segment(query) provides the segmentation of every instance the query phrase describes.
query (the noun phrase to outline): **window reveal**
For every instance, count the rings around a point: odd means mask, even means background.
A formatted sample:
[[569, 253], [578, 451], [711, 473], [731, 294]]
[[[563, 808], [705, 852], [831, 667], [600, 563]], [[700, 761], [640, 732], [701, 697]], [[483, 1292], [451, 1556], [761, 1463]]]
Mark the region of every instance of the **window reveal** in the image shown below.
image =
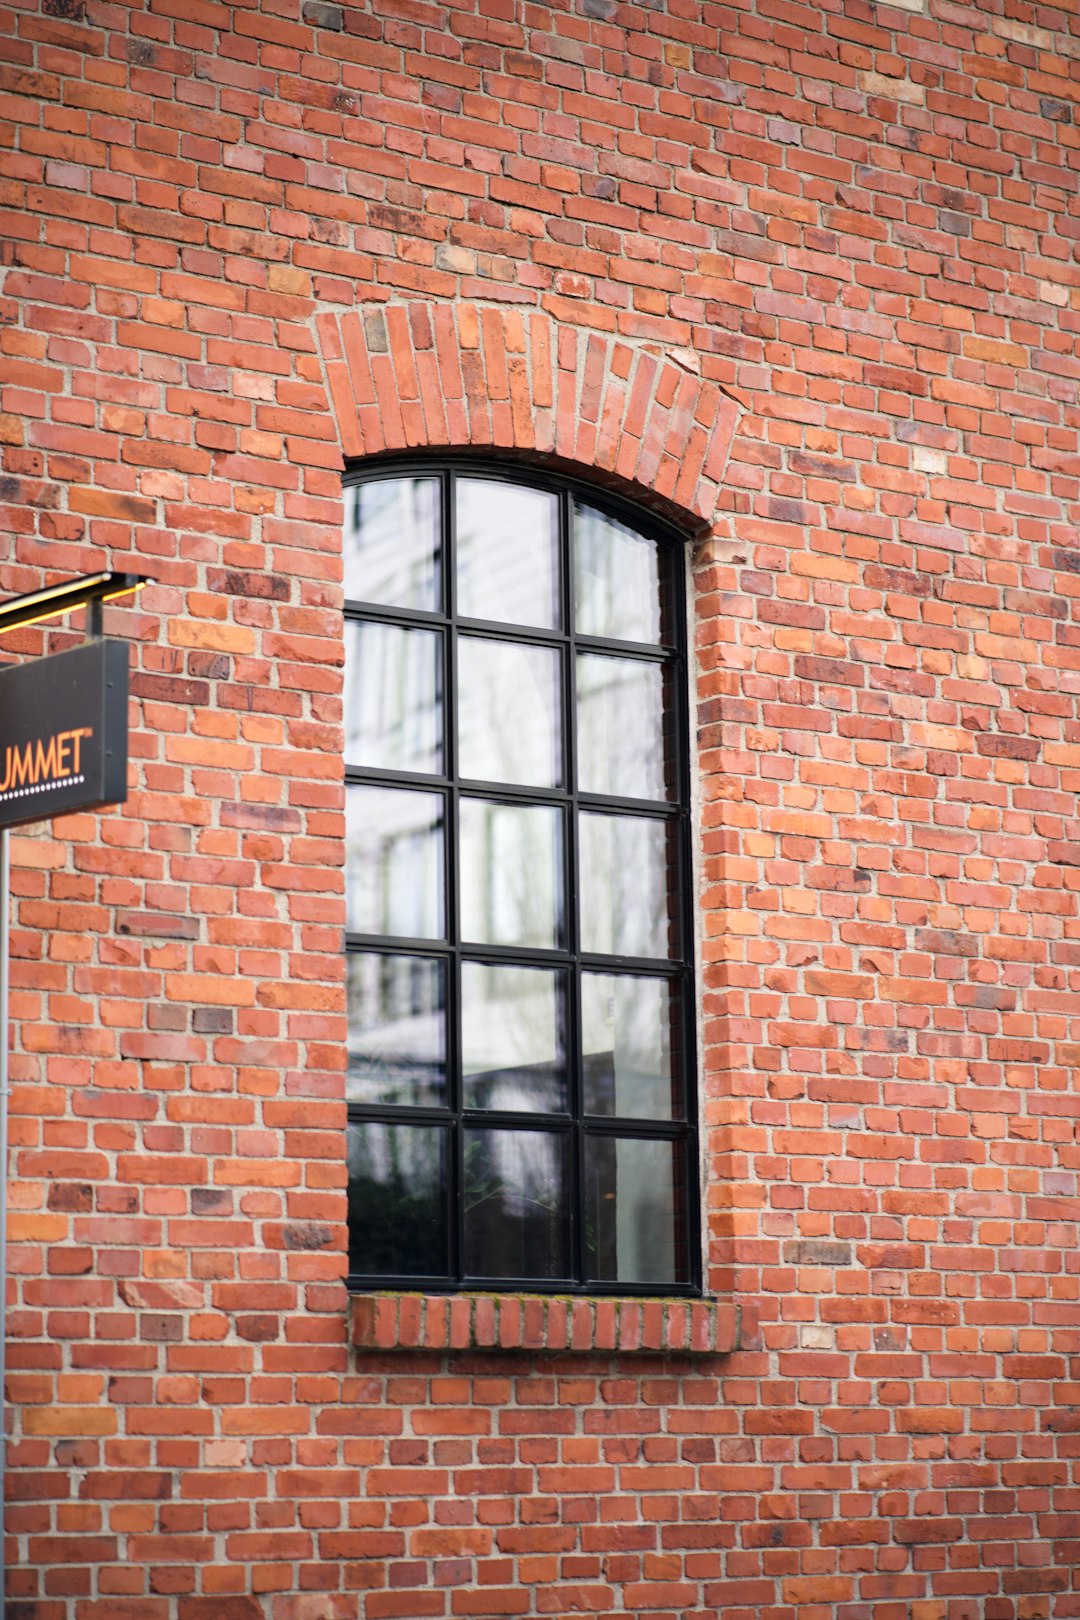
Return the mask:
[[575, 485], [452, 465], [380, 469], [346, 486], [345, 700], [350, 1271], [355, 1285], [690, 1293], [698, 1282], [692, 1077], [687, 760], [680, 543]]

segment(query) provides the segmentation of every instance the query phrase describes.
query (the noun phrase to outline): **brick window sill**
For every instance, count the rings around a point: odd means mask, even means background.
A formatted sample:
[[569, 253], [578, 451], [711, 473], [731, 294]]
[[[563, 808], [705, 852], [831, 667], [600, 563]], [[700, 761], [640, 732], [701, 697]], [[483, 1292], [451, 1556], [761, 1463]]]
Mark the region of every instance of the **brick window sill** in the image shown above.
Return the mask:
[[488, 1294], [433, 1295], [387, 1291], [352, 1295], [350, 1302], [350, 1340], [362, 1352], [459, 1351], [550, 1353], [672, 1354], [702, 1356], [730, 1353], [739, 1347], [740, 1310], [732, 1302], [711, 1300]]

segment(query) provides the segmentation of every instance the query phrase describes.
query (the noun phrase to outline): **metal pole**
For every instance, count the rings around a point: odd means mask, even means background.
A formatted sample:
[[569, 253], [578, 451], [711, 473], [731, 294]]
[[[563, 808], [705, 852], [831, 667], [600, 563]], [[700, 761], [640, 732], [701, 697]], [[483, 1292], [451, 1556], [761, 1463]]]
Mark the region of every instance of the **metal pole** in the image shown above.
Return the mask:
[[8, 1146], [9, 1039], [10, 856], [8, 827], [0, 829], [0, 1620], [6, 1611], [6, 1540], [4, 1531], [5, 1483], [7, 1431], [6, 1418], [6, 1382], [7, 1212]]

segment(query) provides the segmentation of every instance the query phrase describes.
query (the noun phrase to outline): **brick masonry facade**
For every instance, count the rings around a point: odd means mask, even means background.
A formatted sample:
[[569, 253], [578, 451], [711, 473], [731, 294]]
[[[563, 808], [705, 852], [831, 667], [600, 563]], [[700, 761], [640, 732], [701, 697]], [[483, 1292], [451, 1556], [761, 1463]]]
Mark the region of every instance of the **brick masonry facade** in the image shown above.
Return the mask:
[[[0, 591], [105, 566], [142, 569], [158, 582], [106, 627], [133, 640], [131, 791], [123, 812], [72, 815], [14, 838], [7, 1554], [10, 1620], [352, 1620], [592, 1614], [742, 1620], [1058, 1620], [1080, 1615], [1080, 1261], [1076, 1222], [1080, 1041], [1080, 34], [1074, 10], [1021, 0], [792, 3], [578, 0], [30, 1], [1, 7]], [[671, 1306], [345, 1298], [341, 484], [346, 459], [444, 445], [559, 465], [675, 516], [687, 531], [694, 574], [707, 1304]], [[6, 653], [30, 656], [75, 641], [73, 626], [8, 634]]]

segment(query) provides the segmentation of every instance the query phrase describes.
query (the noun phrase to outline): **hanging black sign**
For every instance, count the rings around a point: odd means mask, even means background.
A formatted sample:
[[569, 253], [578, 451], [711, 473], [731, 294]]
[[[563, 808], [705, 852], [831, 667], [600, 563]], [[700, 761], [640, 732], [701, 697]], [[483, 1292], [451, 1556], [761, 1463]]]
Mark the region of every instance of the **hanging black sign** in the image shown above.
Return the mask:
[[0, 669], [0, 828], [46, 819], [70, 810], [123, 802], [127, 795], [128, 675], [128, 643], [98, 638], [63, 653]]

